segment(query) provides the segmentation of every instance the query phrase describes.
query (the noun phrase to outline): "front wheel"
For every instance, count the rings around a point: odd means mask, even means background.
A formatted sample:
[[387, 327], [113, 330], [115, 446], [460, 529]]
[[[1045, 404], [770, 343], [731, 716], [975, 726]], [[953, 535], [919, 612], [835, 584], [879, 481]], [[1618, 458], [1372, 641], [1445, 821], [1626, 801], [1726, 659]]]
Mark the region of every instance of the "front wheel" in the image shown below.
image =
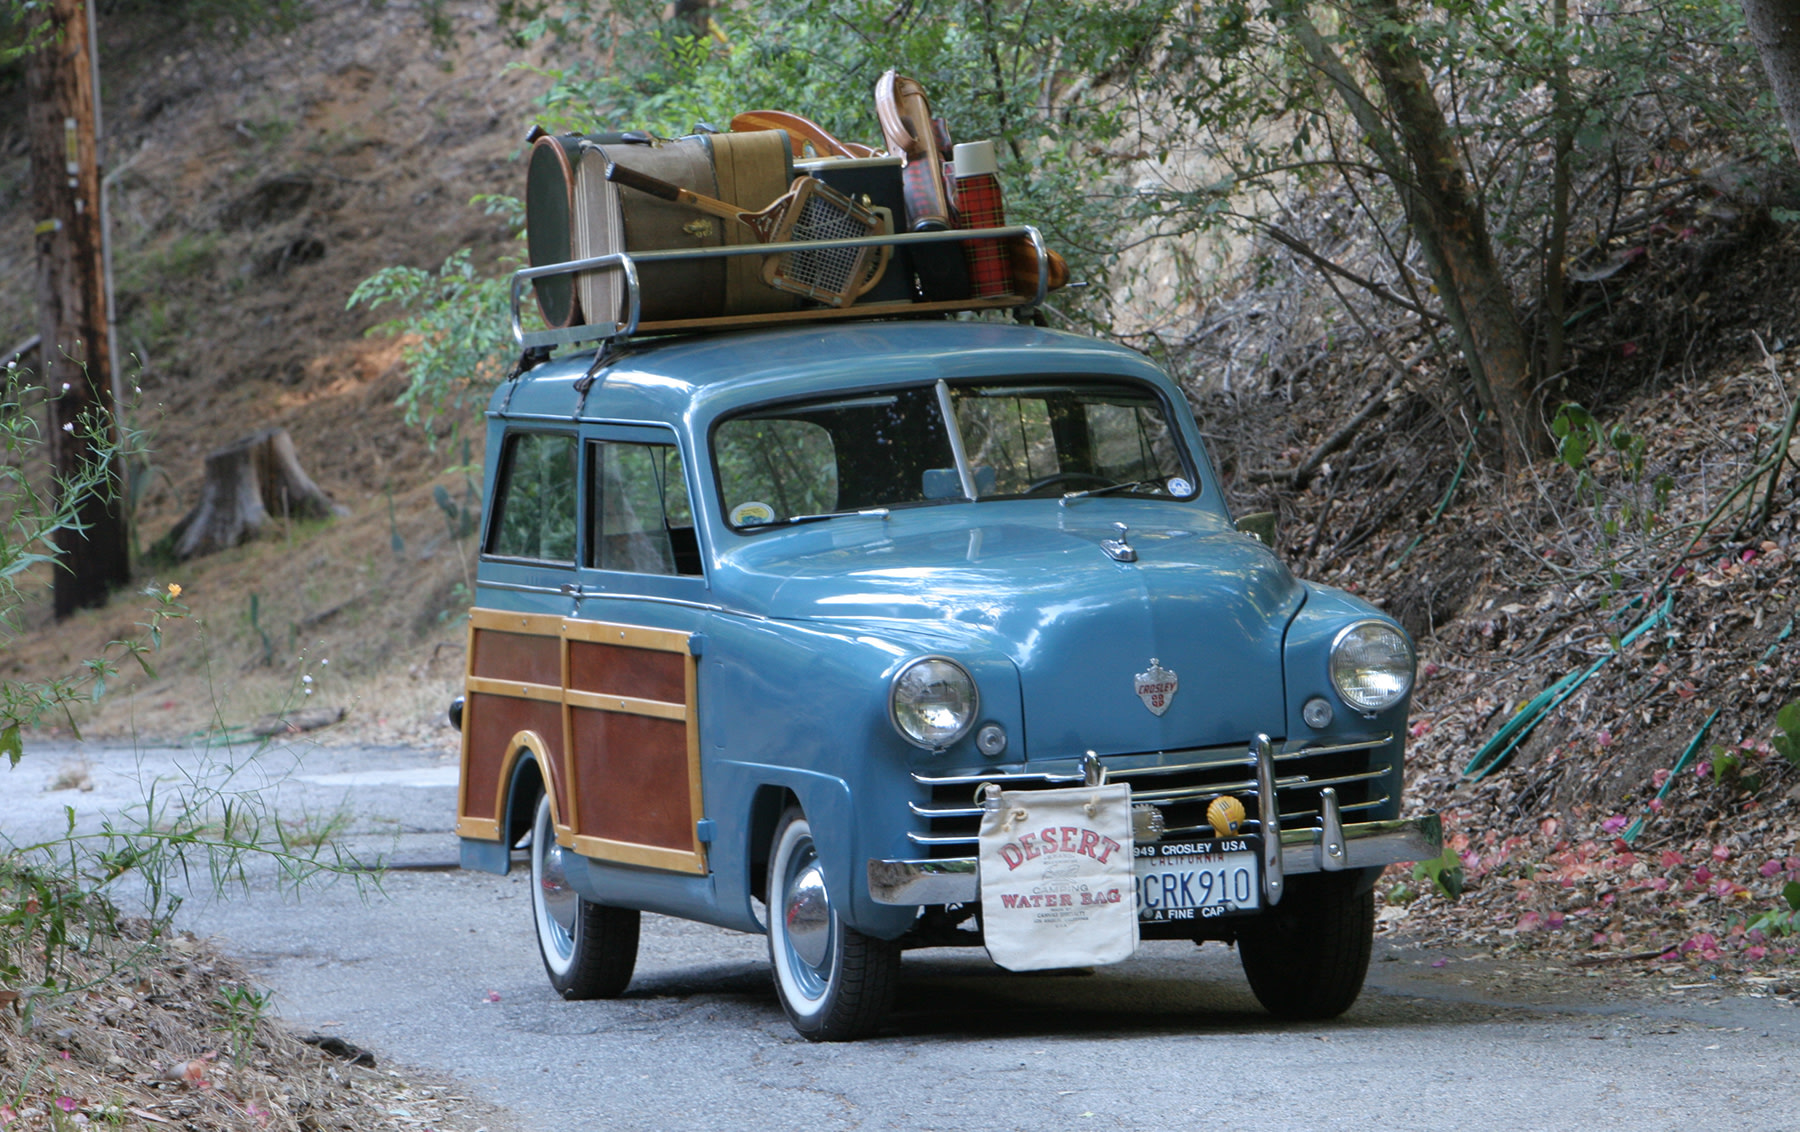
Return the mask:
[[1375, 918], [1373, 889], [1358, 892], [1355, 875], [1291, 879], [1282, 903], [1258, 917], [1239, 931], [1238, 942], [1241, 963], [1256, 998], [1272, 1014], [1288, 1021], [1314, 1021], [1334, 1018], [1346, 1011], [1360, 994], [1371, 957]]
[[566, 869], [570, 852], [556, 843], [549, 796], [540, 795], [531, 833], [531, 864], [532, 908], [541, 956], [551, 983], [564, 999], [579, 1000], [616, 997], [627, 987], [635, 967], [641, 916], [637, 910], [607, 907], [586, 901], [569, 884]]
[[867, 936], [844, 924], [829, 895], [808, 822], [801, 810], [791, 806], [781, 818], [772, 845], [768, 882], [769, 948], [776, 992], [795, 1030], [811, 1041], [844, 1041], [863, 1037], [877, 1028], [893, 1001], [898, 978], [899, 954], [897, 944]]

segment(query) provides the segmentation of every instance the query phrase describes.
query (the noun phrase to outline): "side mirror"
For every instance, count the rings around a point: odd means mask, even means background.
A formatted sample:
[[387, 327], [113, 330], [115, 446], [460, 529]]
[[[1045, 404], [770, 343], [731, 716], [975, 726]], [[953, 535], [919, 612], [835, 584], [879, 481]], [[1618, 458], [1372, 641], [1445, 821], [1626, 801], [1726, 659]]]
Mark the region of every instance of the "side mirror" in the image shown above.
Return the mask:
[[1237, 519], [1235, 523], [1236, 529], [1257, 539], [1271, 549], [1275, 548], [1276, 538], [1277, 515], [1273, 510], [1246, 515]]

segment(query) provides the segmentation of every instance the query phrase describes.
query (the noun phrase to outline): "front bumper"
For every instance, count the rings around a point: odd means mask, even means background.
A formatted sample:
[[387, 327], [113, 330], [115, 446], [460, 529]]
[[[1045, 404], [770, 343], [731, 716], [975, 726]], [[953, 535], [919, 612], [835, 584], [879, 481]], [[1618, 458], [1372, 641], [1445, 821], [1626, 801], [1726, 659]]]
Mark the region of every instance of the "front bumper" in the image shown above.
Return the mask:
[[[1423, 817], [1343, 825], [1344, 863], [1333, 869], [1325, 866], [1326, 852], [1320, 829], [1287, 830], [1281, 833], [1281, 867], [1286, 875], [1371, 867], [1435, 858], [1442, 853], [1441, 818], [1435, 813]], [[872, 897], [878, 903], [896, 905], [935, 905], [972, 902], [979, 899], [979, 881], [976, 857], [932, 860], [868, 860], [868, 882]]]
[[[1261, 831], [1265, 904], [1279, 904], [1285, 875], [1387, 866], [1396, 863], [1434, 858], [1442, 854], [1442, 819], [1435, 813], [1415, 818], [1345, 824], [1341, 821], [1334, 789], [1321, 789], [1321, 810], [1316, 827], [1283, 830], [1274, 816]], [[935, 905], [973, 902], [980, 898], [978, 859], [970, 857], [910, 860], [867, 860], [868, 889], [874, 902], [890, 905]], [[1257, 736], [1249, 753], [1255, 764], [1258, 814], [1275, 814], [1274, 746], [1266, 736]]]

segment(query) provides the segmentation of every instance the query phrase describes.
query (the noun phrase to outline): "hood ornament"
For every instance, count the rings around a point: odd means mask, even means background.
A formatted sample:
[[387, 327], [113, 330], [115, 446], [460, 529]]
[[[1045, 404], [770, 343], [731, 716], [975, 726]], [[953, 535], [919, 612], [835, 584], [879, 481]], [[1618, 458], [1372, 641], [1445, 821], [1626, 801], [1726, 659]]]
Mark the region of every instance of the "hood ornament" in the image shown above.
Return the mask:
[[1134, 691], [1153, 714], [1160, 717], [1166, 712], [1178, 688], [1178, 678], [1176, 673], [1161, 666], [1159, 660], [1153, 657], [1148, 670], [1136, 675], [1134, 681]]
[[1137, 561], [1137, 551], [1128, 544], [1128, 525], [1122, 522], [1113, 523], [1118, 535], [1117, 539], [1103, 539], [1100, 543], [1102, 550], [1111, 558], [1116, 561], [1129, 563]]

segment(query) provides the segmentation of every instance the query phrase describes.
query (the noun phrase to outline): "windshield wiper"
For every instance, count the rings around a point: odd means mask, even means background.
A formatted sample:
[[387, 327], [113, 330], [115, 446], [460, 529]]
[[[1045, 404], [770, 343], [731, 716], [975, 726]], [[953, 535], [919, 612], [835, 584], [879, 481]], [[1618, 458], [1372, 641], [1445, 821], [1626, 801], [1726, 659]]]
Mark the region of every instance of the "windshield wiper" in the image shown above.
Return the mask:
[[866, 509], [848, 510], [791, 516], [763, 526], [784, 525], [793, 525], [836, 518], [860, 516], [886, 519], [891, 512], [885, 507]]
[[1113, 484], [1080, 491], [1064, 493], [1060, 498], [1060, 503], [1065, 506], [1072, 500], [1133, 489], [1145, 486], [1160, 486], [1161, 480], [1146, 479]]

